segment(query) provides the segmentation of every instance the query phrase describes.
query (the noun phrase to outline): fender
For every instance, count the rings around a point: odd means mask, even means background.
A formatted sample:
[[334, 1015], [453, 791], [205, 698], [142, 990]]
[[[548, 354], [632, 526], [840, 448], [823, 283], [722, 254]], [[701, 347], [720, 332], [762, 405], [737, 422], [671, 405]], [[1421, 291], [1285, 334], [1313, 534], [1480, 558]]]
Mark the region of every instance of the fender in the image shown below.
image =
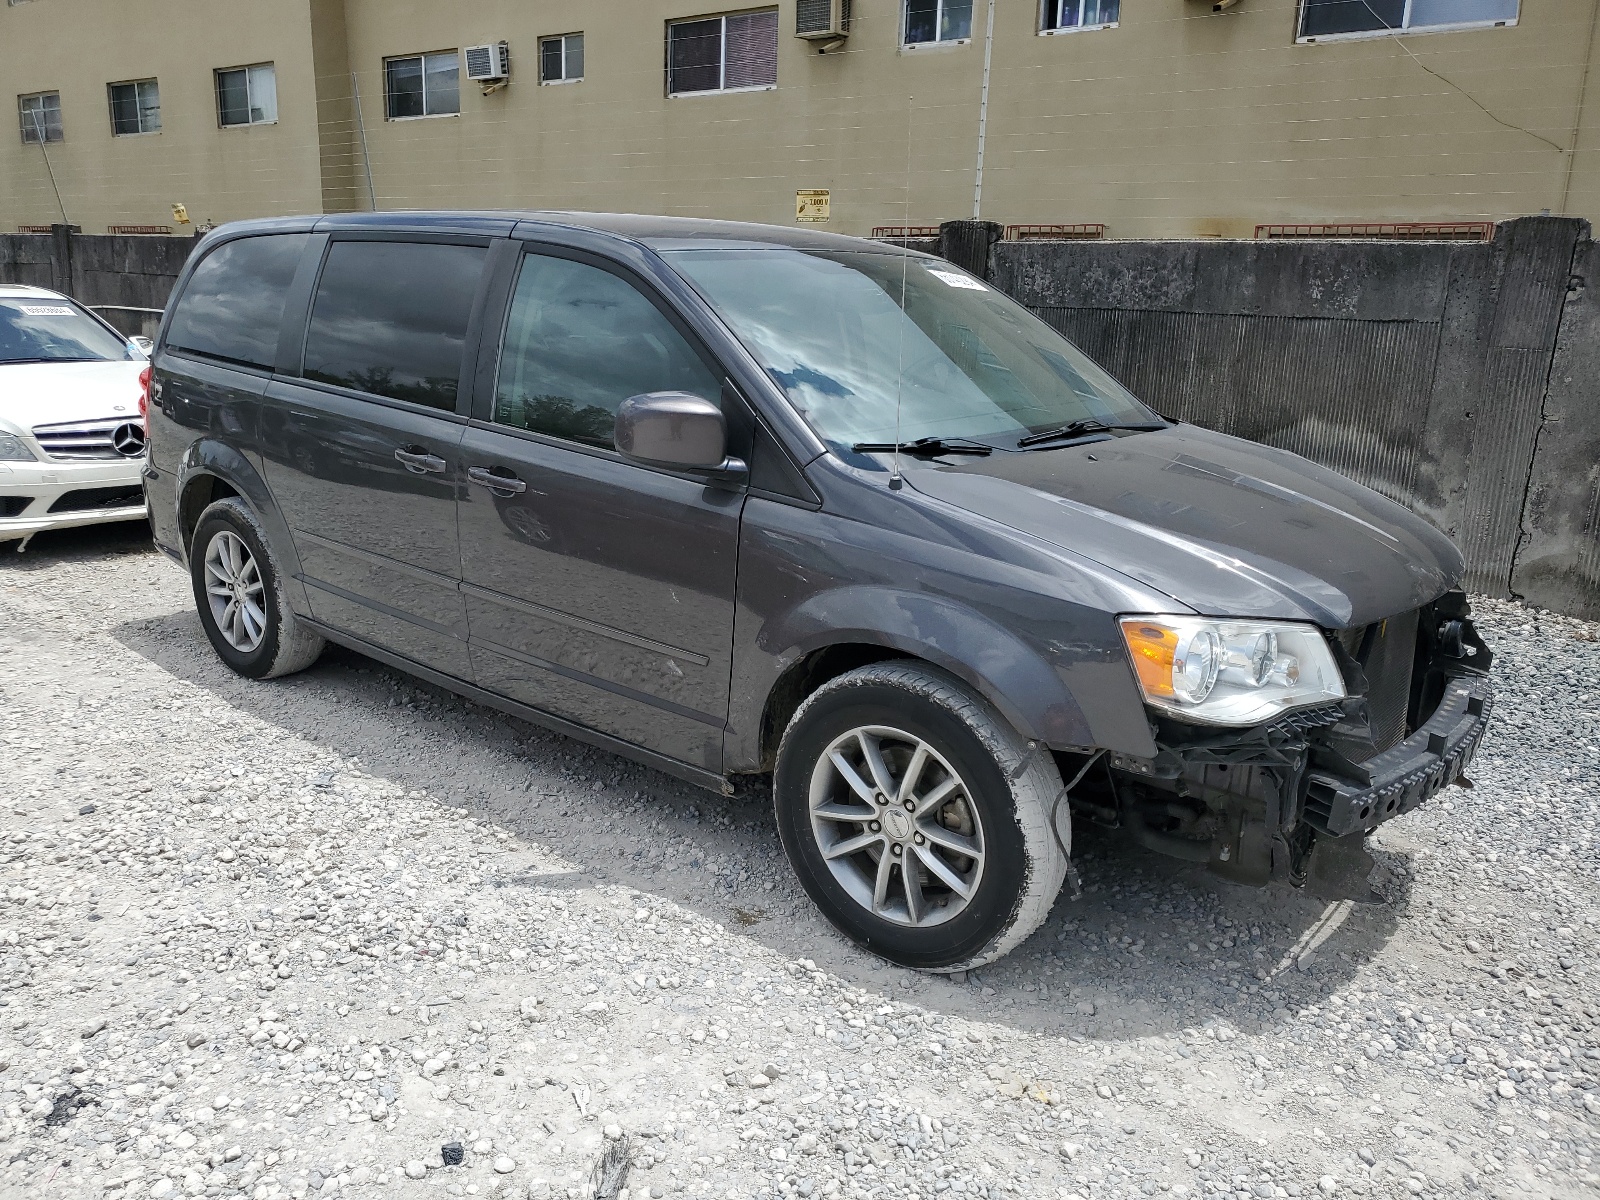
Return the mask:
[[209, 476], [227, 484], [242, 498], [262, 524], [270, 539], [270, 548], [281, 567], [285, 591], [295, 612], [309, 617], [311, 609], [300, 577], [302, 570], [289, 529], [264, 479], [251, 461], [236, 448], [214, 438], [204, 437], [192, 442], [179, 463], [175, 493], [179, 524], [185, 544], [182, 548], [187, 562], [189, 530], [182, 527], [184, 497], [191, 483], [202, 477]]
[[1060, 674], [1039, 651], [974, 609], [935, 595], [877, 585], [841, 586], [813, 596], [765, 624], [751, 644], [737, 648], [755, 662], [736, 663], [729, 729], [728, 759], [730, 770], [758, 769], [763, 756], [761, 718], [771, 694], [786, 674], [811, 653], [833, 646], [874, 646], [921, 659], [952, 673], [989, 701], [1021, 735], [1057, 749], [1086, 749], [1098, 744], [1086, 714]]

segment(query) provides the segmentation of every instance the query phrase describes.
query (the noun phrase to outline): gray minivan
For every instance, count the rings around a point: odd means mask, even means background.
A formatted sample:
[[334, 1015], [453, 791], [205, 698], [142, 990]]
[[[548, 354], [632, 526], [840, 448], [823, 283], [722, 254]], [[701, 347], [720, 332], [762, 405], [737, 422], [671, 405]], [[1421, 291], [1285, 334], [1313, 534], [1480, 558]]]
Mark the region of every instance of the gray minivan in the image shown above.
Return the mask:
[[995, 960], [1041, 924], [1071, 870], [1071, 825], [1089, 820], [1241, 883], [1337, 886], [1364, 862], [1364, 835], [1459, 779], [1489, 720], [1488, 652], [1469, 622], [1459, 553], [1443, 535], [1396, 503], [1294, 455], [1162, 418], [1031, 313], [946, 261], [890, 245], [793, 229], [682, 219], [588, 214], [398, 213], [254, 221], [225, 226], [202, 241], [179, 279], [154, 351], [146, 486], [157, 544], [189, 568], [201, 621], [219, 657], [240, 674], [264, 679], [308, 667], [329, 640], [488, 704], [721, 791], [737, 776], [771, 774], [778, 830], [796, 873], [829, 920], [866, 947], [906, 967], [953, 971]]

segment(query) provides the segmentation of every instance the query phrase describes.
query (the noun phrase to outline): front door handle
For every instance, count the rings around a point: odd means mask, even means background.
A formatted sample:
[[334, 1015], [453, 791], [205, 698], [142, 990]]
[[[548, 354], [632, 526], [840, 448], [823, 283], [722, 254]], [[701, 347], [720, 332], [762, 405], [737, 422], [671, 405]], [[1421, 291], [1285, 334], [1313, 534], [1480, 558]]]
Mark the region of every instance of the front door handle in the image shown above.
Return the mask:
[[491, 469], [477, 466], [467, 469], [468, 480], [486, 487], [499, 494], [510, 495], [526, 492], [527, 484], [509, 473], [503, 474]]
[[395, 458], [413, 473], [443, 473], [447, 465], [444, 459], [430, 453], [422, 446], [408, 446], [395, 449]]

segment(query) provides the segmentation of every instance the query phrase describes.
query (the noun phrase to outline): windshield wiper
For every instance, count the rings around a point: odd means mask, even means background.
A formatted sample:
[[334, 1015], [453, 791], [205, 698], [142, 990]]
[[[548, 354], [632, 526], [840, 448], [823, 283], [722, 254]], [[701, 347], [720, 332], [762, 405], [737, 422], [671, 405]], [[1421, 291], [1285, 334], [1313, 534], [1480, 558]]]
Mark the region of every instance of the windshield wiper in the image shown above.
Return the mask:
[[1092, 418], [1083, 418], [1056, 427], [1023, 437], [1016, 444], [1020, 449], [1052, 441], [1076, 438], [1116, 430], [1148, 431], [1165, 428], [1165, 425], [1108, 423]]
[[987, 456], [993, 452], [993, 447], [983, 443], [965, 439], [946, 439], [930, 436], [903, 443], [858, 443], [852, 446], [852, 450], [859, 453], [881, 452], [886, 453], [899, 452], [915, 456], [937, 457], [943, 455], [964, 455]]
[[0, 359], [0, 365], [21, 365], [45, 363], [69, 363], [103, 361], [113, 361], [87, 357], [29, 357], [26, 358]]

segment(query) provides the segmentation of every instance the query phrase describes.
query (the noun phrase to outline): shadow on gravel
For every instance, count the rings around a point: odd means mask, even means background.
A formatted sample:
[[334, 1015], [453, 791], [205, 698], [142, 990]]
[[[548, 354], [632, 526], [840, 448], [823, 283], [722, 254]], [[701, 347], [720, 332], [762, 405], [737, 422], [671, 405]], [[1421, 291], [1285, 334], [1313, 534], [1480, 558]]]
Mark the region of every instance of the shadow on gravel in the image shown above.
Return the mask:
[[1045, 926], [1011, 955], [957, 983], [889, 967], [845, 941], [820, 918], [789, 872], [772, 826], [768, 797], [758, 788], [724, 799], [645, 767], [470, 703], [336, 646], [301, 676], [257, 684], [233, 676], [213, 656], [191, 611], [116, 625], [112, 634], [131, 651], [218, 700], [358, 762], [362, 770], [474, 812], [525, 839], [541, 842], [584, 869], [569, 873], [507, 871], [485, 887], [581, 889], [604, 880], [681, 903], [791, 958], [805, 957], [851, 981], [940, 1010], [1033, 1032], [1124, 1041], [1222, 1021], [1242, 1031], [1272, 1025], [1342, 985], [1392, 937], [1406, 908], [1409, 866], [1403, 856], [1388, 855], [1380, 882], [1389, 904], [1330, 904], [1285, 887], [1254, 889], [1232, 885], [1091, 827], [1078, 829], [1075, 859], [1085, 887], [1080, 898], [1059, 900]]
[[10, 574], [27, 574], [49, 569], [64, 560], [85, 561], [134, 554], [150, 554], [154, 549], [148, 524], [141, 520], [41, 532], [28, 541], [25, 549], [19, 551], [22, 540], [0, 542], [0, 577]]

